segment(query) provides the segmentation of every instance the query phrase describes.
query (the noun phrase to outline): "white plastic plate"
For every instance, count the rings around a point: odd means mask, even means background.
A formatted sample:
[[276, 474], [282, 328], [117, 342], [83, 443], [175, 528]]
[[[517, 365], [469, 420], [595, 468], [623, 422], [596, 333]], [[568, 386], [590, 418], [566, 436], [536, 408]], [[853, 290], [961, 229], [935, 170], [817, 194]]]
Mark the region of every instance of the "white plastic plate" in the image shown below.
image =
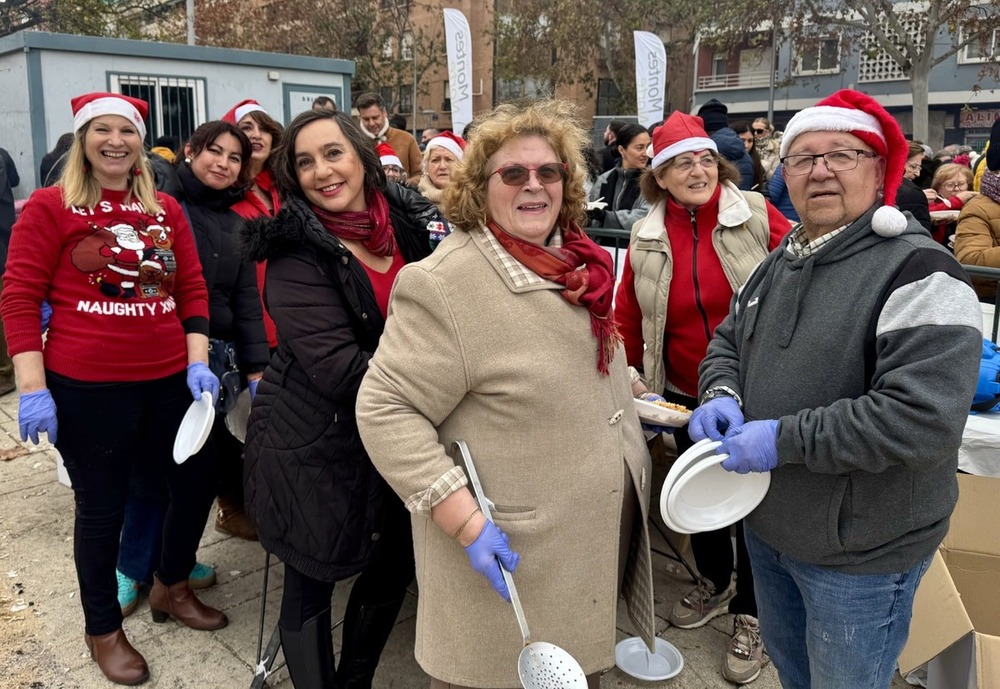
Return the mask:
[[638, 416], [643, 422], [672, 427], [681, 427], [687, 424], [691, 416], [691, 412], [681, 412], [646, 401], [637, 398], [633, 398], [634, 403]]
[[707, 438], [697, 442], [678, 457], [670, 468], [661, 488], [660, 495], [660, 512], [664, 522], [671, 530], [678, 531], [672, 519], [667, 510], [667, 501], [669, 493], [678, 478], [698, 461], [714, 455], [716, 449], [722, 443]]
[[173, 448], [174, 461], [178, 464], [185, 462], [190, 456], [198, 452], [204, 445], [210, 433], [215, 416], [214, 400], [210, 392], [202, 392], [201, 399], [193, 402], [185, 414], [178, 429]]
[[225, 416], [225, 424], [230, 433], [241, 443], [245, 442], [246, 434], [250, 411], [251, 402], [249, 389], [244, 389], [237, 398], [236, 404], [233, 407]]
[[680, 673], [683, 668], [683, 657], [677, 648], [668, 642], [660, 638], [655, 639], [655, 653], [650, 653], [641, 638], [631, 637], [623, 640], [616, 645], [615, 652], [615, 662], [617, 667], [627, 674], [637, 679], [649, 681], [662, 681], [673, 677]]
[[769, 472], [740, 474], [724, 470], [720, 465], [729, 455], [716, 455], [698, 463], [680, 476], [668, 492], [666, 511], [677, 526], [681, 527], [683, 533], [696, 533], [716, 530], [731, 525], [751, 512], [764, 498], [769, 488], [771, 476]]

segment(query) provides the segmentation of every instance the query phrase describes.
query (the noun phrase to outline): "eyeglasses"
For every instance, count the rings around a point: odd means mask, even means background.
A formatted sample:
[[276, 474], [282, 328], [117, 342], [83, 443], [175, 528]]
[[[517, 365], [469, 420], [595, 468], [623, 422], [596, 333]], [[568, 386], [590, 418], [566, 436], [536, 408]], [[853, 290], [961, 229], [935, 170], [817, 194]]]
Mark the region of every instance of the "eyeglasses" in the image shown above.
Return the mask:
[[700, 165], [703, 169], [715, 169], [718, 165], [718, 160], [711, 156], [705, 156], [697, 160], [692, 158], [681, 160], [676, 160], [670, 164], [669, 168], [685, 173], [691, 172], [694, 168], [696, 164]]
[[520, 165], [513, 165], [499, 168], [490, 174], [499, 174], [501, 182], [508, 186], [521, 186], [529, 182], [530, 172], [534, 171], [539, 182], [543, 184], [552, 184], [564, 181], [568, 168], [568, 163], [554, 162], [534, 167], [528, 167]]
[[941, 186], [944, 190], [955, 191], [963, 191], [968, 190], [968, 182], [958, 182], [956, 183], [947, 183]]
[[875, 158], [880, 157], [875, 152], [856, 149], [844, 149], [827, 152], [823, 154], [811, 154], [791, 155], [780, 159], [786, 174], [794, 176], [803, 175], [811, 173], [818, 159], [822, 158], [828, 171], [834, 173], [850, 171], [857, 167], [861, 158]]

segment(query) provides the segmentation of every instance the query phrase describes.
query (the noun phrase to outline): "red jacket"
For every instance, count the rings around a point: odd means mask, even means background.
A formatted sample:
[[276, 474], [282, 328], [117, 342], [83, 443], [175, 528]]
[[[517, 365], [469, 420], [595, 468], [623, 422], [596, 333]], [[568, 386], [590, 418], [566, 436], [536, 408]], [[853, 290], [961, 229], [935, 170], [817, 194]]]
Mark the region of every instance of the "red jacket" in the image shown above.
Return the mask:
[[[208, 296], [192, 232], [179, 203], [164, 193], [157, 196], [165, 211], [156, 217], [146, 214], [139, 200], [123, 203], [126, 192], [105, 190], [100, 201], [93, 209], [63, 207], [61, 186], [35, 190], [12, 231], [0, 310], [11, 357], [24, 351], [43, 351], [46, 369], [77, 380], [97, 382], [139, 381], [160, 378], [183, 371], [187, 364], [186, 333], [208, 333]], [[40, 328], [40, 302], [47, 299], [53, 310], [44, 350]]]
[[[268, 210], [267, 206], [262, 202], [252, 190], [248, 190], [245, 197], [232, 206], [232, 210], [245, 219], [251, 219], [259, 217], [273, 217], [280, 209], [280, 198], [277, 188], [269, 171], [264, 169], [254, 180], [264, 193], [268, 194], [272, 203], [273, 210]], [[269, 345], [272, 350], [277, 347], [276, 327], [273, 320], [268, 313], [266, 305], [263, 299], [266, 269], [266, 260], [256, 263], [257, 280], [262, 304], [264, 325]]]

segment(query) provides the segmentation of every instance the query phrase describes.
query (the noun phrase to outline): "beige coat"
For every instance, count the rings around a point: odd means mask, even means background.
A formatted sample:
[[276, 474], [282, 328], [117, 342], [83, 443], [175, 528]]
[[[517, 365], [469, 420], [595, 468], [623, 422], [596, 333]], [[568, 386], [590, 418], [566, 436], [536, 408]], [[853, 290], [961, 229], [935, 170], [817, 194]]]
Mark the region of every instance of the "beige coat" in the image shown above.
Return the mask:
[[[430, 521], [430, 508], [456, 489], [450, 479], [465, 479], [449, 452], [455, 439], [467, 441], [487, 495], [495, 504], [494, 518], [522, 559], [514, 575], [533, 639], [553, 643], [569, 651], [589, 674], [613, 665], [620, 547], [629, 552], [623, 589], [632, 619], [650, 644], [655, 633], [647, 520], [651, 463], [633, 407], [623, 347], [618, 349], [607, 378], [597, 372], [597, 346], [586, 309], [568, 304], [551, 284], [517, 287], [484, 242], [483, 230], [451, 234], [429, 258], [403, 268], [395, 284], [389, 321], [358, 395], [358, 424], [371, 460], [412, 511], [419, 595], [415, 655], [423, 670], [441, 681], [475, 687], [518, 687], [517, 660], [523, 644], [513, 611], [470, 566], [461, 545]], [[642, 508], [629, 544], [620, 543], [620, 520], [624, 498], [637, 498]]]

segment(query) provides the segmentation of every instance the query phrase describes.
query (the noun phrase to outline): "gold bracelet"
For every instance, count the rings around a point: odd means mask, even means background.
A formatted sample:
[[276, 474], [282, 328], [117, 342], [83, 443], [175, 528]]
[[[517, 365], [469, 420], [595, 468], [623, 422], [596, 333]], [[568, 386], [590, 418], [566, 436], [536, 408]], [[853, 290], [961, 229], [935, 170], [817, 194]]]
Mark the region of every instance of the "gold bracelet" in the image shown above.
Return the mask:
[[453, 535], [453, 539], [457, 539], [466, 527], [476, 514], [481, 513], [481, 510], [478, 506], [473, 512], [469, 514], [459, 527], [457, 529]]

